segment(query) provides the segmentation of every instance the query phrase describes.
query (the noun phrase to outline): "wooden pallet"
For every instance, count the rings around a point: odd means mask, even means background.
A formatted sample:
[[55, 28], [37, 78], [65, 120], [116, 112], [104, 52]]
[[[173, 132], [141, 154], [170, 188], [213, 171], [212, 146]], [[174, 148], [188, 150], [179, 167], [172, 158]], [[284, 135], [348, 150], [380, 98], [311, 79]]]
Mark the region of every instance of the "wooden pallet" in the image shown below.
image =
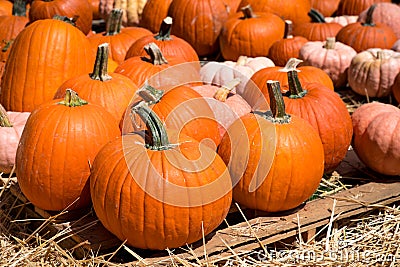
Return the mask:
[[[389, 182], [381, 182], [377, 181], [365, 183], [329, 196], [311, 201], [295, 210], [279, 214], [265, 214], [255, 211], [245, 209], [234, 204], [226, 221], [221, 227], [198, 242], [190, 245], [190, 251], [186, 248], [174, 250], [174, 254], [189, 261], [202, 259], [205, 252], [209, 261], [215, 259], [231, 255], [233, 250], [237, 253], [254, 250], [272, 243], [295, 237], [306, 240], [315, 235], [317, 229], [326, 226], [333, 216], [336, 222], [364, 213], [373, 209], [400, 201], [400, 182], [393, 180]], [[54, 214], [34, 207], [22, 194], [16, 182], [16, 178], [2, 178], [3, 186], [7, 187], [7, 192], [11, 193], [14, 198], [13, 208], [17, 206], [19, 210], [13, 213], [8, 210], [6, 215], [14, 214], [13, 221], [23, 219], [25, 223], [30, 223], [32, 229], [41, 229], [40, 234], [44, 234], [46, 238], [65, 232], [59, 239], [59, 244], [64, 248], [73, 251], [77, 258], [85, 257], [90, 251], [94, 251], [98, 254], [109, 252], [118, 248], [122, 243], [102, 226], [92, 210], [83, 211], [79, 214], [69, 213]], [[165, 251], [158, 252], [137, 250], [128, 247], [121, 257], [132, 263], [139, 263], [138, 258], [142, 258], [141, 263], [162, 265], [170, 263], [172, 257]], [[346, 158], [338, 169], [339, 174], [366, 179], [377, 175], [370, 171], [360, 162], [353, 152], [350, 150]], [[0, 209], [0, 218], [4, 217], [4, 210]], [[132, 258], [133, 253], [142, 257]]]

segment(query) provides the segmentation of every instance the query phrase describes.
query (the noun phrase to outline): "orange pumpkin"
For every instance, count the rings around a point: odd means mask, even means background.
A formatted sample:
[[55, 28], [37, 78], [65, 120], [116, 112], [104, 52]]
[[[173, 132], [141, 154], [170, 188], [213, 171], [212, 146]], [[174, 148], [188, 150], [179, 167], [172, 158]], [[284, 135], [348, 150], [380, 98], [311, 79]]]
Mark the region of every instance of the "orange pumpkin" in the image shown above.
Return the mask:
[[97, 216], [104, 226], [121, 240], [136, 248], [162, 250], [168, 248], [173, 248], [192, 243], [202, 238], [202, 231], [206, 235], [218, 227], [225, 218], [229, 210], [232, 198], [231, 183], [230, 177], [225, 164], [214, 151], [183, 135], [177, 138], [169, 128], [165, 128], [155, 114], [142, 102], [133, 107], [134, 111], [141, 116], [147, 125], [147, 132], [133, 132], [105, 145], [96, 157], [93, 163], [90, 179], [90, 187], [93, 206]]
[[338, 8], [336, 12], [337, 15], [357, 15], [357, 16], [363, 11], [367, 9], [371, 6], [376, 3], [385, 2], [391, 2], [391, 0], [341, 0], [338, 6]]
[[167, 17], [169, 7], [172, 2], [172, 0], [147, 0], [142, 12], [142, 15], [139, 22], [139, 26], [143, 27], [149, 30], [154, 33], [157, 33], [164, 18]]
[[91, 4], [86, 0], [70, 0], [66, 1], [62, 0], [36, 0], [32, 2], [29, 12], [29, 18], [30, 22], [42, 19], [52, 19], [55, 15], [64, 16], [69, 18], [73, 18], [75, 24], [85, 35], [88, 34], [92, 27], [93, 14]]
[[311, 7], [321, 12], [322, 15], [326, 17], [329, 17], [333, 15], [337, 9], [340, 2], [340, 0], [311, 0]]
[[93, 72], [89, 74], [80, 75], [67, 80], [59, 87], [54, 97], [55, 99], [64, 97], [65, 95], [66, 89], [70, 88], [80, 95], [83, 98], [93, 104], [98, 104], [102, 106], [113, 115], [118, 124], [120, 123], [125, 113], [125, 111], [133, 97], [137, 89], [137, 87], [130, 79], [123, 75], [116, 73], [109, 73], [107, 68], [108, 64], [108, 44], [106, 43], [98, 47], [96, 60], [94, 65]]
[[86, 207], [90, 204], [89, 178], [90, 168], [98, 151], [106, 144], [120, 135], [118, 125], [113, 117], [101, 106], [89, 103], [79, 98], [73, 90], [68, 90], [64, 100], [60, 99], [49, 101], [34, 110], [31, 114], [22, 133], [16, 156], [16, 172], [18, 179], [18, 183], [23, 193], [31, 203], [40, 208], [45, 210], [60, 211], [65, 209], [70, 210]]
[[31, 111], [44, 102], [52, 100], [57, 88], [66, 80], [72, 77], [90, 72], [95, 56], [88, 40], [84, 34], [77, 28], [63, 21], [55, 19], [44, 19], [35, 21], [20, 32], [13, 43], [13, 47], [10, 52], [1, 81], [0, 102], [7, 110], [14, 111]]
[[271, 107], [271, 111], [264, 112], [259, 111], [243, 116], [232, 124], [222, 140], [217, 152], [228, 166], [234, 184], [233, 195], [234, 200], [248, 208], [271, 212], [277, 212], [292, 209], [298, 206], [312, 195], [318, 187], [323, 174], [324, 164], [324, 154], [321, 140], [316, 130], [305, 120], [285, 112], [285, 107], [279, 87], [279, 82], [270, 80], [268, 84]]
[[0, 0], [0, 16], [4, 15], [8, 15], [7, 16], [12, 14], [12, 10], [13, 6], [12, 2], [8, 0]]

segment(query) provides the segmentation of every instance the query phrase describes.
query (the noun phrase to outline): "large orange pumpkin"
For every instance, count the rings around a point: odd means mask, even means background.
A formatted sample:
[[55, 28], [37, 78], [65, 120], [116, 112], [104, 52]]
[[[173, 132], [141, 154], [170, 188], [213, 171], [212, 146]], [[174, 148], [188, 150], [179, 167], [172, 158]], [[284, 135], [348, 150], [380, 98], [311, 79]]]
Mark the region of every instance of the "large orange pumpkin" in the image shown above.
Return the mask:
[[215, 229], [225, 218], [229, 210], [232, 198], [231, 183], [230, 177], [225, 164], [214, 151], [183, 135], [178, 138], [173, 137], [172, 131], [165, 129], [161, 122], [149, 108], [142, 102], [132, 108], [140, 115], [147, 124], [147, 131], [129, 134], [105, 145], [96, 157], [93, 163], [90, 179], [91, 195], [94, 209], [98, 218], [107, 229], [127, 244], [137, 248], [162, 250], [168, 248], [173, 248], [192, 243], [202, 238], [202, 230], [206, 235]]
[[317, 131], [306, 121], [294, 115], [286, 114], [285, 107], [279, 87], [279, 81], [268, 81], [269, 95], [273, 96], [271, 100], [271, 111], [264, 112], [256, 111], [252, 114], [246, 115], [235, 121], [227, 131], [217, 151], [227, 165], [234, 183], [233, 199], [248, 208], [272, 212], [288, 210], [296, 207], [306, 200], [315, 192], [323, 175], [324, 163], [323, 147]]
[[92, 25], [93, 16], [92, 7], [88, 0], [67, 0], [69, 1], [61, 0], [36, 0], [32, 2], [29, 12], [29, 18], [31, 22], [42, 19], [50, 19], [57, 15], [73, 18], [76, 25], [85, 35], [91, 31]]
[[89, 103], [79, 98], [73, 90], [68, 90], [65, 99], [58, 99], [47, 102], [34, 110], [28, 120], [22, 133], [16, 156], [16, 172], [18, 179], [18, 183], [23, 193], [31, 203], [40, 208], [46, 210], [60, 211], [66, 209], [71, 210], [86, 207], [90, 204], [89, 178], [90, 168], [98, 151], [107, 143], [120, 135], [119, 127], [114, 118], [101, 106]]
[[85, 74], [90, 72], [95, 58], [95, 55], [86, 36], [77, 28], [63, 21], [55, 19], [37, 20], [22, 30], [13, 43], [5, 68], [1, 82], [0, 101], [7, 110], [14, 111], [31, 111], [44, 102], [52, 99], [58, 87], [66, 80], [74, 76]]

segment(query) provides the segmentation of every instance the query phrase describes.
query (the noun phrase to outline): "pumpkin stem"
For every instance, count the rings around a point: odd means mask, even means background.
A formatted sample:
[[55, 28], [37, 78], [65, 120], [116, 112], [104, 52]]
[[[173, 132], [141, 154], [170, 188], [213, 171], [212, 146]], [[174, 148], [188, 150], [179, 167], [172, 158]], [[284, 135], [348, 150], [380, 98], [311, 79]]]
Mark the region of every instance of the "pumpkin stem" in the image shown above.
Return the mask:
[[2, 105], [0, 103], [0, 127], [11, 127], [13, 126], [9, 119], [8, 115], [6, 111]]
[[14, 0], [13, 6], [12, 9], [12, 15], [14, 16], [18, 16], [25, 17], [26, 15], [26, 1], [24, 0]]
[[240, 84], [240, 78], [236, 78], [219, 88], [218, 89], [214, 95], [213, 97], [217, 100], [223, 102], [225, 102], [227, 98], [229, 93], [238, 85]]
[[146, 83], [140, 88], [139, 88], [137, 92], [140, 97], [147, 103], [149, 104], [153, 104], [158, 103], [161, 99], [164, 93], [164, 91], [153, 87]]
[[161, 41], [171, 40], [170, 34], [171, 32], [172, 24], [173, 20], [172, 17], [167, 16], [162, 22], [158, 33], [154, 38]]
[[289, 98], [300, 98], [304, 97], [307, 93], [307, 90], [303, 90], [303, 89], [299, 80], [297, 71], [296, 70], [292, 70], [287, 73], [288, 77], [288, 84], [289, 88], [288, 95]]
[[364, 23], [361, 24], [364, 26], [375, 26], [375, 23], [373, 21], [373, 13], [377, 5], [376, 4], [372, 4], [368, 9], [367, 11], [366, 18]]
[[156, 44], [152, 42], [152, 43], [147, 44], [144, 48], [146, 52], [150, 57], [151, 58], [150, 61], [153, 65], [157, 65], [168, 64], [168, 62], [157, 45]]
[[244, 19], [255, 18], [256, 16], [253, 11], [250, 5], [250, 4], [247, 5], [241, 8], [241, 10], [244, 16]]
[[319, 11], [313, 8], [312, 7], [308, 13], [308, 16], [311, 18], [312, 22], [317, 23], [326, 23], [325, 18]]
[[282, 38], [286, 39], [290, 39], [293, 38], [293, 22], [290, 20], [285, 20], [285, 26], [284, 37]]
[[112, 36], [120, 33], [121, 32], [122, 22], [122, 17], [123, 13], [122, 9], [113, 9], [110, 14], [107, 20], [106, 27], [105, 35], [108, 36]]
[[324, 47], [324, 48], [329, 49], [333, 49], [335, 48], [335, 44], [336, 40], [335, 37], [327, 37]]
[[246, 56], [239, 56], [236, 63], [237, 66], [244, 66], [246, 64], [248, 57]]
[[288, 72], [292, 70], [300, 71], [295, 68], [297, 67], [299, 63], [303, 62], [302, 60], [295, 58], [290, 58], [287, 62], [284, 68], [282, 68], [278, 71], [283, 72]]
[[53, 19], [62, 21], [72, 25], [76, 27], [76, 21], [77, 21], [79, 17], [80, 16], [76, 15], [71, 18], [66, 17], [68, 16], [64, 16], [58, 15], [57, 14], [53, 16]]
[[146, 148], [153, 150], [166, 150], [171, 148], [172, 146], [169, 141], [165, 126], [158, 116], [157, 116], [155, 112], [151, 110], [146, 102], [141, 101], [135, 105], [133, 105], [131, 109], [134, 113], [138, 114], [143, 121], [147, 127], [145, 143]]
[[3, 52], [7, 52], [7, 51], [11, 46], [15, 39], [10, 39], [12, 40], [3, 40], [3, 41], [5, 44], [2, 49], [1, 51]]
[[112, 79], [112, 78], [108, 73], [108, 62], [109, 44], [107, 43], [103, 43], [98, 46], [97, 51], [95, 63], [93, 71], [90, 75], [89, 73], [90, 78], [94, 80], [107, 81]]
[[66, 89], [66, 94], [64, 100], [63, 100], [57, 103], [69, 107], [75, 107], [82, 106], [88, 104], [88, 102], [80, 98], [76, 92], [69, 88]]
[[274, 123], [284, 124], [290, 122], [290, 115], [286, 114], [285, 109], [285, 105], [280, 87], [280, 85], [279, 81], [268, 80], [267, 83], [268, 92], [270, 101], [270, 106], [271, 110], [270, 113], [264, 113], [264, 117]]

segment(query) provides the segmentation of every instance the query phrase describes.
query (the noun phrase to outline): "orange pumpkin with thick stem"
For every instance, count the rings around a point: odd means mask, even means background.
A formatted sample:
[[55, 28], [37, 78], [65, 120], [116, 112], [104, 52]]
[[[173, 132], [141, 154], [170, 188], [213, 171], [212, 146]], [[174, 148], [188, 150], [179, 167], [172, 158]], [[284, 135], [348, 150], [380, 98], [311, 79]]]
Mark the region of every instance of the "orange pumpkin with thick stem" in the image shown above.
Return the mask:
[[375, 23], [373, 19], [373, 13], [377, 5], [372, 5], [368, 10], [366, 15], [365, 22], [357, 22], [349, 24], [341, 29], [336, 36], [336, 40], [352, 47], [358, 52], [366, 50], [370, 48], [376, 48], [389, 49], [393, 46], [397, 39], [396, 35], [392, 29], [388, 26], [384, 24], [380, 23]]
[[1, 81], [0, 102], [8, 111], [31, 111], [43, 103], [52, 99], [58, 87], [66, 80], [75, 76], [89, 73], [92, 67], [95, 55], [86, 36], [77, 28], [66, 22], [56, 19], [37, 20], [25, 28], [18, 35], [13, 43], [13, 47], [10, 52]]
[[120, 64], [125, 60], [126, 54], [129, 48], [135, 41], [144, 36], [151, 34], [151, 32], [145, 28], [130, 26], [132, 27], [122, 27], [122, 14], [123, 14], [121, 9], [113, 9], [110, 14], [107, 20], [106, 28], [105, 32], [98, 33], [87, 38], [93, 46], [93, 49], [97, 49], [98, 46], [103, 43], [110, 43], [110, 49], [109, 56], [115, 61]]
[[36, 0], [32, 2], [29, 11], [29, 18], [30, 22], [43, 19], [52, 19], [56, 15], [65, 16], [69, 18], [73, 18], [77, 28], [79, 28], [85, 35], [89, 33], [92, 27], [93, 14], [91, 4], [86, 0], [70, 0], [66, 1], [62, 0]]
[[[323, 174], [324, 164], [323, 146], [316, 130], [305, 120], [285, 112], [285, 106], [279, 86], [279, 81], [268, 81], [267, 84], [270, 96], [271, 110], [266, 112], [256, 111], [251, 114], [243, 116], [232, 124], [222, 140], [217, 152], [228, 166], [232, 180], [238, 182], [234, 184], [233, 195], [234, 200], [248, 208], [271, 212], [277, 212], [296, 208], [310, 197], [318, 187]], [[237, 166], [244, 166], [243, 170]]]
[[16, 37], [24, 28], [29, 21], [29, 20], [26, 16], [26, 0], [15, 0], [13, 6], [12, 15], [8, 15], [0, 16], [0, 61], [6, 61], [10, 52], [11, 47], [13, 42]]
[[299, 51], [302, 46], [308, 41], [305, 37], [301, 36], [293, 36], [293, 23], [289, 20], [285, 20], [285, 32], [283, 38], [277, 41], [272, 44], [269, 50], [268, 57], [274, 62], [276, 66], [284, 66], [290, 58], [299, 58]]
[[91, 165], [98, 151], [106, 144], [120, 135], [120, 131], [114, 118], [101, 106], [89, 103], [79, 98], [75, 92], [68, 88], [65, 99], [51, 100], [34, 110], [29, 117], [22, 133], [16, 155], [16, 172], [18, 179], [18, 183], [23, 193], [32, 204], [41, 209], [54, 211], [71, 210], [87, 207], [90, 203], [89, 177]]
[[236, 61], [241, 56], [245, 56], [254, 57], [267, 55], [272, 44], [277, 41], [283, 38], [285, 26], [284, 21], [278, 16], [269, 12], [263, 13], [253, 12], [251, 6], [249, 5], [242, 8], [241, 12], [231, 16], [225, 23], [219, 37], [220, 48], [223, 58], [226, 60]]
[[334, 37], [340, 30], [340, 29], [344, 27], [340, 24], [335, 22], [326, 22], [324, 17], [318, 10], [312, 9], [308, 13], [311, 18], [312, 22], [307, 22], [295, 24], [293, 32], [297, 36], [301, 36], [305, 37], [308, 41], [322, 41], [326, 40], [326, 38], [330, 37]]
[[153, 34], [144, 36], [135, 41], [129, 48], [126, 54], [125, 59], [135, 56], [148, 56], [144, 48], [148, 43], [154, 42], [160, 49], [164, 56], [176, 56], [183, 57], [187, 61], [199, 61], [199, 57], [193, 47], [187, 42], [185, 40], [178, 37], [170, 34], [173, 22], [171, 17], [166, 17], [162, 22], [158, 34], [154, 35]]
[[287, 73], [289, 85], [283, 89], [288, 92], [284, 97], [287, 112], [300, 117], [309, 122], [314, 129], [318, 132], [322, 142], [324, 150], [324, 171], [328, 173], [334, 171], [346, 155], [351, 141], [353, 132], [351, 118], [345, 104], [337, 93], [319, 83], [311, 82], [300, 82], [298, 78], [298, 71], [292, 70]]
[[141, 101], [132, 108], [143, 120], [147, 125], [147, 131], [124, 135], [116, 140], [105, 145], [97, 155], [93, 163], [90, 179], [90, 187], [93, 206], [97, 216], [104, 226], [121, 240], [136, 248], [160, 250], [179, 247], [200, 240], [203, 236], [202, 231], [206, 235], [219, 226], [225, 218], [229, 210], [232, 199], [232, 188], [230, 176], [224, 163], [214, 151], [200, 144], [191, 138], [183, 135], [176, 137], [171, 129], [164, 126], [157, 116]]
[[356, 109], [352, 115], [353, 128], [354, 134], [352, 145], [357, 155], [364, 164], [373, 170], [381, 174], [387, 175], [400, 176], [400, 128], [397, 126], [400, 125], [400, 109], [392, 105], [379, 102], [372, 102], [363, 105]]
[[137, 89], [136, 84], [124, 75], [116, 73], [108, 72], [108, 53], [109, 47], [107, 43], [98, 46], [96, 59], [92, 73], [74, 77], [63, 83], [58, 89], [54, 97], [55, 99], [64, 97], [67, 88], [69, 88], [75, 91], [81, 97], [93, 104], [98, 104], [102, 106], [113, 115], [113, 116], [119, 125], [125, 113], [125, 112]]

